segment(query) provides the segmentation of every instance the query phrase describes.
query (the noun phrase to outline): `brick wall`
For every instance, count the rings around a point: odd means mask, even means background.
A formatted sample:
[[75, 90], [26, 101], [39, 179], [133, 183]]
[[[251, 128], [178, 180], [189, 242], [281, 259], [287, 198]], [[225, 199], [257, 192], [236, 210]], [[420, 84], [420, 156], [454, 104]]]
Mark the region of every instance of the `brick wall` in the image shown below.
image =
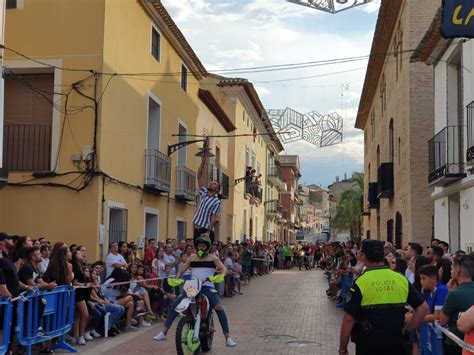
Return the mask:
[[[403, 244], [414, 240], [425, 243], [430, 239], [433, 208], [427, 181], [428, 172], [428, 154], [427, 141], [433, 134], [434, 117], [433, 107], [434, 103], [433, 78], [432, 68], [420, 63], [411, 65], [408, 60], [412, 54], [409, 50], [415, 48], [428, 28], [440, 4], [439, 0], [413, 0], [406, 2], [392, 31], [391, 43], [383, 71], [386, 85], [386, 109], [382, 112], [380, 96], [382, 77], [377, 84], [377, 90], [371, 106], [366, 109], [370, 111], [365, 128], [365, 186], [367, 190], [368, 182], [377, 182], [377, 146], [380, 150], [380, 163], [391, 161], [389, 153], [389, 123], [393, 119], [394, 135], [394, 186], [395, 194], [392, 199], [381, 199], [379, 210], [371, 210], [370, 216], [364, 218], [364, 232], [370, 231], [372, 239], [387, 240], [387, 222], [393, 218], [395, 224], [397, 211], [402, 215]], [[395, 38], [403, 32], [403, 49], [402, 60], [397, 67], [395, 53]], [[372, 132], [371, 115], [375, 113], [375, 132]], [[377, 217], [380, 217], [380, 234], [377, 233]]]

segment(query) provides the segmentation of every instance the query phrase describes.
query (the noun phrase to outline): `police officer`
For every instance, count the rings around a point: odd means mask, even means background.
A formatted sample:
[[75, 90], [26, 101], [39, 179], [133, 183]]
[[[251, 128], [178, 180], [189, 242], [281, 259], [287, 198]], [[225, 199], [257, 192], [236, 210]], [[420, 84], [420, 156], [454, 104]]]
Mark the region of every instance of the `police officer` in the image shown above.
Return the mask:
[[428, 307], [423, 297], [408, 281], [404, 275], [392, 271], [384, 265], [384, 242], [375, 240], [363, 240], [360, 256], [367, 268], [361, 276], [356, 280], [352, 286], [348, 301], [344, 309], [345, 313], [341, 329], [339, 354], [348, 355], [347, 347], [350, 337], [356, 343], [356, 355], [400, 355], [404, 353], [403, 342], [404, 317], [407, 303], [415, 310], [411, 322], [405, 326], [406, 330], [411, 331], [415, 330], [423, 320], [428, 311]]

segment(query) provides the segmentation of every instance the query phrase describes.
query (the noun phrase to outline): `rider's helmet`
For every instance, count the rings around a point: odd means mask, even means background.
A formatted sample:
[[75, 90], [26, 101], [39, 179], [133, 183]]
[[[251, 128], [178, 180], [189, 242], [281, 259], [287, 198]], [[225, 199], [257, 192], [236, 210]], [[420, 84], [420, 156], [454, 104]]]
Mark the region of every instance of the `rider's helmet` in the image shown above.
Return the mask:
[[201, 234], [196, 240], [195, 242], [196, 248], [198, 244], [206, 244], [206, 248], [204, 251], [200, 250], [197, 250], [197, 253], [199, 257], [202, 257], [208, 255], [211, 249], [211, 242], [209, 238], [206, 234]]

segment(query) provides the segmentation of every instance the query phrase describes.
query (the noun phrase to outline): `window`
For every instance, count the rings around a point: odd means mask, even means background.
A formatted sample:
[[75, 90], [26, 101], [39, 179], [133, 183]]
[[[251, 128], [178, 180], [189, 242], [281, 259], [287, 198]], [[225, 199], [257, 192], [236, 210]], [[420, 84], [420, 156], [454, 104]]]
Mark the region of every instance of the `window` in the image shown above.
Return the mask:
[[402, 247], [403, 239], [403, 232], [402, 217], [400, 213], [398, 212], [396, 213], [395, 228], [395, 245], [397, 248], [401, 248]]
[[160, 50], [161, 40], [161, 36], [157, 29], [153, 26], [152, 27], [152, 38], [151, 49], [151, 53], [155, 59], [159, 62], [160, 62], [160, 58], [161, 54]]
[[386, 109], [386, 88], [385, 75], [382, 75], [382, 77], [380, 87], [380, 92], [381, 108], [382, 116]]
[[[53, 134], [52, 128], [53, 116], [53, 108], [51, 104], [55, 99], [54, 93], [54, 74], [50, 73], [38, 74], [25, 74], [21, 75], [22, 81], [10, 75], [5, 76], [4, 87], [5, 92], [4, 105], [5, 121], [3, 125], [4, 133], [3, 151], [4, 165], [11, 171], [41, 171], [50, 170], [52, 165], [51, 158], [51, 149]], [[37, 91], [31, 90], [29, 86], [35, 87]]]
[[161, 118], [161, 107], [158, 99], [151, 95], [148, 98], [148, 120], [147, 143], [147, 149], [159, 151], [160, 149], [160, 140]]
[[399, 72], [402, 68], [403, 64], [403, 32], [401, 27], [401, 23], [400, 21], [394, 40], [394, 55], [396, 59], [396, 79], [398, 80], [399, 76]]
[[16, 9], [17, 7], [17, 0], [7, 0], [6, 3], [6, 9]]
[[[186, 166], [187, 156], [187, 146], [185, 146], [178, 150], [177, 155], [178, 153], [177, 162], [177, 166], [184, 167]], [[178, 143], [183, 143], [187, 141], [187, 129], [184, 125], [184, 124], [179, 123], [178, 126], [178, 132], [179, 134], [178, 139]]]
[[401, 139], [399, 136], [398, 141], [398, 150], [397, 148], [398, 154], [398, 163], [400, 166], [401, 160]]
[[158, 212], [156, 211], [154, 212], [146, 212], [145, 215], [145, 238], [149, 240], [149, 239], [158, 240], [158, 226], [159, 222], [158, 217]]
[[127, 218], [128, 210], [121, 208], [111, 207], [109, 217], [109, 244], [113, 242], [127, 241]]
[[221, 168], [221, 151], [219, 147], [217, 146], [216, 145], [215, 152], [215, 162], [217, 167], [220, 168]]
[[243, 115], [242, 115], [244, 123], [245, 121], [245, 111], [243, 111]]
[[247, 168], [248, 167], [250, 166], [250, 153], [248, 149], [246, 147], [245, 154], [245, 158], [244, 175], [245, 175]]
[[394, 128], [393, 117], [390, 121], [389, 128], [389, 162], [393, 163], [394, 161]]
[[184, 91], [187, 91], [188, 81], [188, 70], [184, 64], [182, 64], [181, 73], [181, 86]]
[[387, 242], [389, 242], [393, 244], [394, 240], [393, 242], [394, 227], [394, 223], [393, 219], [391, 219], [387, 221]]
[[187, 223], [184, 221], [178, 220], [177, 223], [177, 240], [179, 241], [184, 240], [186, 239], [186, 235]]
[[380, 166], [380, 146], [377, 146], [376, 156], [377, 168], [377, 170]]
[[376, 113], [372, 112], [371, 117], [371, 127], [372, 141], [375, 137], [375, 114]]

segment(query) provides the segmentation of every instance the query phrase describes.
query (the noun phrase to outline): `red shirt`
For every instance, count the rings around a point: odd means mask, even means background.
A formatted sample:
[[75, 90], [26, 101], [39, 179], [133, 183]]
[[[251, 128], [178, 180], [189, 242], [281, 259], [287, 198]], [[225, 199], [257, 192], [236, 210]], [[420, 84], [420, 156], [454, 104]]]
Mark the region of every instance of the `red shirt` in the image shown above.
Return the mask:
[[144, 259], [145, 263], [149, 265], [150, 267], [152, 266], [152, 262], [155, 256], [154, 250], [150, 248], [148, 248], [147, 250], [146, 248]]
[[309, 248], [310, 255], [314, 255], [315, 253], [316, 248], [315, 245], [310, 245]]
[[[470, 345], [474, 345], [474, 330], [473, 330], [464, 335], [464, 342], [470, 344]], [[467, 350], [463, 350], [463, 355], [472, 355], [473, 353]]]

